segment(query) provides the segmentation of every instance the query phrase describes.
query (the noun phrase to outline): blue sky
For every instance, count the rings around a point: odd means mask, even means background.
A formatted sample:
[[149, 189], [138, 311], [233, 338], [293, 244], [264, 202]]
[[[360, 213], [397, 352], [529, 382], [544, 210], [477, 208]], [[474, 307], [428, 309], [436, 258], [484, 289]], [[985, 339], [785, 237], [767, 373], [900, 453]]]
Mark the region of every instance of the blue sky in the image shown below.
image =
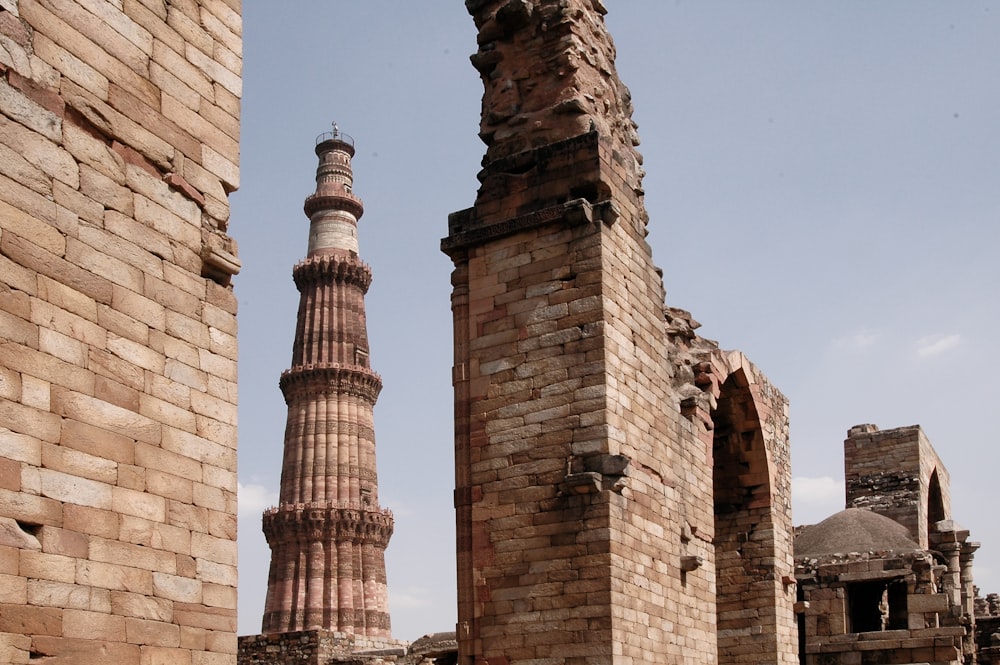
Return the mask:
[[[813, 523], [843, 507], [843, 438], [854, 424], [922, 425], [951, 473], [953, 516], [984, 544], [976, 558], [976, 580], [987, 591], [1000, 591], [1000, 528], [994, 518], [994, 477], [1000, 461], [996, 434], [1000, 266], [1000, 4], [995, 2], [845, 1], [607, 0], [609, 27], [618, 49], [618, 73], [632, 91], [647, 176], [644, 181], [654, 259], [663, 269], [668, 303], [692, 311], [705, 336], [745, 352], [790, 400], [795, 521]], [[290, 362], [297, 298], [290, 268], [305, 255], [308, 226], [301, 202], [314, 189], [314, 138], [334, 121], [356, 139], [355, 191], [366, 203], [359, 230], [361, 257], [373, 267], [374, 281], [366, 300], [372, 364], [386, 384], [375, 408], [381, 503], [395, 511], [397, 529], [386, 555], [394, 636], [406, 639], [455, 627], [451, 363], [450, 260], [437, 249], [450, 213], [473, 205], [484, 147], [477, 137], [482, 86], [467, 58], [476, 48], [474, 27], [461, 2], [369, 0], [270, 2], [245, 0], [241, 188], [233, 197], [231, 232], [239, 242], [243, 270], [234, 283], [240, 306], [240, 634], [260, 631], [269, 555], [260, 530], [260, 511], [277, 500], [285, 408], [276, 380]]]

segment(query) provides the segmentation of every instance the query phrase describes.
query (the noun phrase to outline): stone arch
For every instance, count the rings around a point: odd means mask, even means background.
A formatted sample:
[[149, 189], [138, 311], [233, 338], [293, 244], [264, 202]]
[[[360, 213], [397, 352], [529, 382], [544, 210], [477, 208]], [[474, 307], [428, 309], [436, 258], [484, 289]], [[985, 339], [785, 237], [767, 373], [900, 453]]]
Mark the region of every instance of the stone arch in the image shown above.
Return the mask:
[[927, 501], [927, 534], [935, 533], [934, 525], [939, 521], [948, 519], [946, 512], [941, 485], [937, 469], [935, 468], [931, 474], [928, 486]]
[[774, 654], [776, 663], [795, 663], [798, 659], [797, 623], [792, 609], [796, 598], [792, 547], [791, 482], [786, 399], [742, 353], [717, 351], [707, 354], [695, 368], [696, 384], [704, 391], [707, 402], [703, 409], [687, 410], [690, 418], [700, 412], [705, 426], [705, 442], [711, 449], [718, 642], [718, 664], [758, 663], [762, 654]]

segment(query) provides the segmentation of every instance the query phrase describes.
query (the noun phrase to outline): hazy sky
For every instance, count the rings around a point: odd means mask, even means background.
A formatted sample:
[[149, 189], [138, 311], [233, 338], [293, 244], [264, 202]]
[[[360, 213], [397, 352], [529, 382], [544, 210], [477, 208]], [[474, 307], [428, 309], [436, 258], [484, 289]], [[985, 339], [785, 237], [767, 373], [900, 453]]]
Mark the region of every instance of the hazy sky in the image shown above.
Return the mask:
[[[884, 429], [921, 423], [951, 473], [953, 517], [982, 542], [974, 574], [983, 591], [1000, 591], [1000, 534], [995, 487], [1000, 461], [997, 431], [1000, 309], [1000, 3], [979, 1], [863, 0], [816, 1], [606, 0], [609, 27], [618, 48], [618, 73], [632, 91], [647, 176], [644, 181], [654, 259], [663, 269], [669, 304], [691, 310], [705, 336], [745, 352], [790, 400], [795, 524], [814, 523], [843, 507], [843, 439], [852, 425], [872, 422]], [[372, 366], [385, 381], [375, 412], [380, 501], [395, 512], [396, 530], [386, 555], [394, 636], [404, 639], [455, 628], [450, 260], [438, 250], [450, 213], [473, 205], [483, 147], [477, 136], [482, 86], [467, 57], [476, 50], [475, 29], [461, 1], [335, 0], [280, 3], [244, 0], [244, 79], [241, 190], [233, 196], [231, 232], [238, 240], [243, 268], [235, 283], [240, 306], [240, 634], [260, 632], [269, 553], [259, 527], [261, 510], [276, 502], [286, 410], [276, 381], [290, 362], [297, 301], [290, 268], [305, 255], [308, 227], [301, 201], [314, 190], [314, 139], [334, 121], [356, 140], [355, 191], [366, 203], [360, 226], [360, 253], [375, 273], [367, 304]]]

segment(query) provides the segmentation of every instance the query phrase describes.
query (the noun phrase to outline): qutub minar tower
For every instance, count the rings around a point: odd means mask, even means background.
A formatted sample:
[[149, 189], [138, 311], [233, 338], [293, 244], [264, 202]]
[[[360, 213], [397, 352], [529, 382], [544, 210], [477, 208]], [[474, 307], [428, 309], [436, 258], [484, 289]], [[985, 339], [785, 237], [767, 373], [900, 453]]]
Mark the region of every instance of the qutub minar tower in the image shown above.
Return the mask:
[[353, 139], [334, 126], [332, 132], [319, 135], [315, 151], [319, 159], [315, 192], [305, 199], [304, 210], [310, 221], [307, 256], [292, 269], [300, 297], [291, 367], [280, 377], [280, 387], [288, 406], [279, 505], [264, 512], [263, 529], [272, 553], [262, 633], [276, 633], [320, 629], [373, 638], [391, 637], [384, 552], [394, 528], [392, 513], [379, 507], [373, 417], [373, 408], [382, 386], [380, 376], [370, 369], [364, 298], [372, 279], [371, 269], [358, 256], [357, 222], [363, 213], [363, 202], [352, 193]]

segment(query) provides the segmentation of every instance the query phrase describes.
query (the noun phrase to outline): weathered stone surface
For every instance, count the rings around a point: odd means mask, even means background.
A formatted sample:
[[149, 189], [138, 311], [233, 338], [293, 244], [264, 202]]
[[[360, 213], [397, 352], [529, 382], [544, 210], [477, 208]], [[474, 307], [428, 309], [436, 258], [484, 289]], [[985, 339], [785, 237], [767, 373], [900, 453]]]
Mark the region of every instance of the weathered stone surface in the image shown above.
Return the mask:
[[[200, 574], [212, 578], [216, 629], [234, 637], [235, 525], [236, 304], [227, 273], [204, 269], [201, 258], [208, 239], [227, 248], [238, 270], [234, 244], [223, 235], [229, 218], [227, 195], [238, 182], [241, 19], [238, 10], [213, 8], [208, 0], [168, 9], [138, 2], [103, 3], [86, 0], [1, 0], [0, 7], [0, 309], [0, 574], [3, 578], [0, 623], [0, 662], [90, 665], [212, 662], [234, 665], [235, 649], [219, 650], [205, 640], [180, 648], [183, 621], [174, 615], [171, 596], [200, 603]], [[199, 530], [198, 554], [223, 569], [200, 572], [191, 554], [193, 530]], [[210, 395], [202, 401], [191, 400], [192, 391]], [[211, 24], [201, 28], [202, 8]], [[211, 503], [215, 519], [199, 503]], [[210, 150], [210, 169], [200, 166]], [[199, 494], [193, 486], [211, 480]]]
[[459, 600], [458, 662], [652, 662], [797, 663], [794, 591], [779, 581], [792, 574], [787, 401], [741, 353], [726, 353], [690, 332], [696, 326], [665, 306], [663, 285], [645, 239], [647, 217], [642, 201], [642, 170], [628, 92], [614, 71], [614, 47], [604, 27], [602, 3], [590, 1], [469, 0], [466, 4], [479, 31], [479, 51], [471, 58], [485, 85], [480, 136], [487, 145], [475, 207], [452, 214], [442, 248], [453, 261]]

